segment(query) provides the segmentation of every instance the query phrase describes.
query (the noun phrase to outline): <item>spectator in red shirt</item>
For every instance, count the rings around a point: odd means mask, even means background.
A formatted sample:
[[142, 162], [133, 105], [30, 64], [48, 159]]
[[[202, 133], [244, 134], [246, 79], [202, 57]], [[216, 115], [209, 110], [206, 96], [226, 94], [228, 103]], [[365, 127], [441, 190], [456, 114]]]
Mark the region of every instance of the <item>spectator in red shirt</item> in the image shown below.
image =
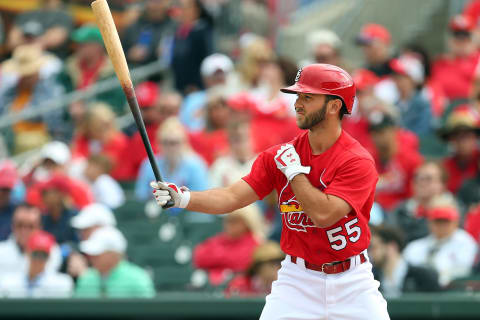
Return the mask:
[[98, 103], [91, 107], [88, 111], [81, 125], [72, 142], [72, 157], [75, 158], [87, 159], [90, 155], [102, 153], [108, 155], [111, 159], [113, 164], [112, 177], [116, 179], [121, 178], [121, 167], [123, 164], [123, 157], [128, 140], [126, 136], [116, 128], [115, 121], [115, 115], [111, 109], [105, 104]]
[[356, 41], [358, 45], [362, 46], [367, 69], [375, 73], [377, 76], [382, 77], [390, 75], [392, 71], [390, 67], [391, 54], [390, 49], [391, 36], [388, 30], [380, 24], [368, 23], [363, 26], [360, 32], [357, 36]]
[[379, 175], [379, 179], [376, 190], [376, 201], [387, 211], [391, 211], [401, 202], [412, 195], [411, 184], [416, 168], [424, 161], [418, 151], [412, 148], [412, 144], [403, 143], [404, 135], [398, 128], [391, 117], [385, 114], [377, 114], [370, 118], [370, 129], [375, 147], [373, 155]]
[[472, 113], [470, 109], [466, 108], [458, 108], [449, 116], [444, 127], [440, 132], [440, 136], [449, 143], [449, 145], [454, 153], [444, 161], [444, 165], [448, 173], [449, 178], [447, 186], [452, 193], [456, 194], [462, 184], [466, 179], [474, 177], [479, 172], [479, 166], [480, 154], [477, 142], [477, 138], [480, 133], [480, 128], [479, 123]]
[[278, 271], [281, 266], [281, 262], [285, 257], [278, 243], [271, 241], [269, 241], [256, 248], [253, 254], [253, 260], [246, 274], [236, 276], [228, 285], [225, 294], [227, 297], [236, 296], [264, 296], [270, 293], [273, 281], [277, 280]]
[[212, 285], [219, 285], [228, 280], [234, 272], [245, 272], [251, 264], [253, 253], [255, 249], [264, 239], [264, 235], [263, 226], [265, 225], [261, 213], [257, 207], [251, 205], [233, 212], [225, 216], [223, 232], [202, 242], [194, 249], [193, 258], [193, 263], [195, 267], [205, 269], [209, 274], [209, 280]]
[[220, 156], [222, 156], [228, 153], [228, 136], [226, 130], [232, 111], [230, 107], [227, 103], [227, 99], [221, 88], [214, 88], [208, 93], [206, 108], [206, 127], [204, 130], [190, 134], [190, 143], [195, 152], [202, 156], [209, 166]]
[[356, 88], [356, 94], [357, 102], [354, 106], [352, 114], [344, 118], [342, 122], [342, 128], [355, 138], [358, 141], [368, 150], [372, 150], [375, 148], [369, 131], [369, 119], [370, 115], [380, 112], [389, 114], [393, 117], [397, 117], [393, 106], [381, 100], [375, 96], [375, 86], [379, 83], [380, 79], [372, 71], [365, 69], [358, 69], [353, 74], [353, 78]]
[[449, 30], [451, 34], [448, 43], [449, 50], [446, 54], [435, 61], [432, 70], [432, 81], [436, 82], [441, 87], [447, 98], [451, 100], [468, 98], [469, 96], [471, 85], [475, 75], [475, 69], [479, 60], [479, 53], [472, 38], [472, 32], [475, 26], [471, 19], [465, 16], [457, 15], [451, 21], [449, 25]]

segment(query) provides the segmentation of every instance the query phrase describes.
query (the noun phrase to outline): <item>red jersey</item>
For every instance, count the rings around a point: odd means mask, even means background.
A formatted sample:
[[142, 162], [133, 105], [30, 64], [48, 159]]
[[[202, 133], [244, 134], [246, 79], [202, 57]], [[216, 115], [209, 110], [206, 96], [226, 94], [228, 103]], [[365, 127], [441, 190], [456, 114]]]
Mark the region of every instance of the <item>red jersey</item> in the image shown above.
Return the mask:
[[360, 253], [368, 247], [370, 239], [370, 232], [368, 226], [371, 208], [373, 203], [375, 187], [378, 177], [373, 159], [369, 153], [344, 130], [333, 146], [321, 154], [313, 156], [308, 137], [308, 130], [291, 141], [300, 157], [302, 165], [311, 167], [310, 173], [306, 175], [312, 185], [326, 194], [337, 196], [349, 203], [352, 208], [351, 212], [332, 226], [325, 228], [316, 227], [313, 222], [303, 211], [301, 205], [295, 196], [284, 174], [278, 169], [274, 160], [277, 151], [281, 146], [277, 145], [261, 153], [256, 160], [249, 175], [242, 178], [250, 185], [260, 198], [264, 198], [275, 188], [279, 196], [278, 201], [283, 223], [281, 242], [281, 248], [285, 253], [303, 258], [312, 263], [321, 265], [329, 262], [345, 260], [352, 256]]

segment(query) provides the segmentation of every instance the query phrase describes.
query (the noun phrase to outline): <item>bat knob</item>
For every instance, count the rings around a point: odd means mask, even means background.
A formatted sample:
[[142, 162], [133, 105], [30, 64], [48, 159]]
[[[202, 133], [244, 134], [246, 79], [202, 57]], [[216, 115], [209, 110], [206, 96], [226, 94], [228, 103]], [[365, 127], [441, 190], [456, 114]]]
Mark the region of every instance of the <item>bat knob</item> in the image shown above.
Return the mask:
[[167, 209], [173, 207], [175, 203], [174, 202], [172, 199], [170, 200], [168, 200], [166, 204], [163, 206], [162, 207], [163, 209]]

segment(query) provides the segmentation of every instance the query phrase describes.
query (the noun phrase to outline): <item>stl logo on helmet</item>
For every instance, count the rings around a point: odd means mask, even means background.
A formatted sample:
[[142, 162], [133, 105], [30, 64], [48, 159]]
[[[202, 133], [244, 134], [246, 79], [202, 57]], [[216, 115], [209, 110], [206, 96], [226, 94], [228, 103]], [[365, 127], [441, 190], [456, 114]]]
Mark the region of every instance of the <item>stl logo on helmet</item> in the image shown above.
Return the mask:
[[297, 73], [295, 78], [295, 82], [298, 82], [299, 80], [303, 69], [299, 69]]

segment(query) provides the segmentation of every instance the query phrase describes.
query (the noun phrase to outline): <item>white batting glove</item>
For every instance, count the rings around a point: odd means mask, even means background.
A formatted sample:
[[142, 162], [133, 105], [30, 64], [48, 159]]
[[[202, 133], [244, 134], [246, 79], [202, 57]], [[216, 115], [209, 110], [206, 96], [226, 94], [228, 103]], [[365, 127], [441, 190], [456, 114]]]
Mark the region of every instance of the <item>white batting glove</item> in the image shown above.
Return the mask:
[[150, 186], [154, 189], [153, 192], [156, 201], [159, 206], [164, 207], [169, 200], [173, 200], [174, 204], [172, 207], [184, 208], [188, 205], [190, 198], [190, 192], [188, 188], [184, 186], [178, 188], [175, 184], [166, 182], [159, 182], [151, 181]]
[[309, 166], [302, 166], [299, 155], [292, 144], [285, 144], [278, 150], [274, 159], [276, 163], [278, 169], [286, 176], [287, 180], [291, 181], [296, 175], [301, 174], [306, 174], [310, 173], [311, 167]]

